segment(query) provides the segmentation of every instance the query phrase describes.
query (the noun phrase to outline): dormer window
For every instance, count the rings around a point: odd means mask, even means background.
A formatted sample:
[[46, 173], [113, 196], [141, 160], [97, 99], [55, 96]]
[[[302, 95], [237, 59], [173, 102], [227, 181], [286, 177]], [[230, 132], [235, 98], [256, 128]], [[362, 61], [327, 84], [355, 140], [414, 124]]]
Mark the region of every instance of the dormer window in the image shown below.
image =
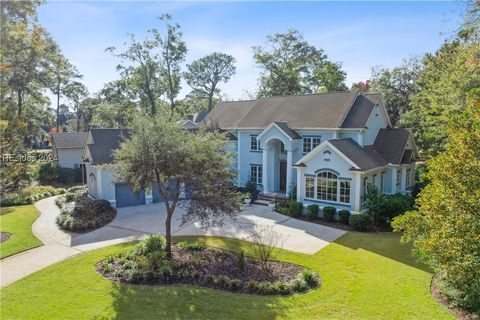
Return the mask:
[[311, 136], [307, 137], [303, 137], [303, 153], [308, 153], [321, 143], [321, 136]]

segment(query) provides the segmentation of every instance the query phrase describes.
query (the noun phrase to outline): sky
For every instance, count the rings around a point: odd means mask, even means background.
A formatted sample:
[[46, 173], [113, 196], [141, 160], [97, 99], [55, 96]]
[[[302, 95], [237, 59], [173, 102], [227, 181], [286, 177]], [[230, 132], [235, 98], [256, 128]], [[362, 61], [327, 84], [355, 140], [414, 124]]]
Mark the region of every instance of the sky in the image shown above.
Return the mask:
[[[172, 2], [104, 1], [50, 1], [38, 9], [40, 23], [51, 33], [62, 49], [66, 57], [75, 65], [84, 76], [83, 81], [92, 94], [101, 89], [104, 83], [120, 78], [116, 68], [120, 61], [104, 50], [112, 45], [121, 48], [128, 39], [127, 34], [132, 32], [139, 39], [145, 38], [148, 29], [164, 27], [156, 17], [169, 12], [181, 26], [188, 51], [185, 64], [215, 51], [231, 54], [236, 58], [237, 72], [228, 83], [220, 87], [228, 99], [246, 99], [257, 87], [259, 71], [254, 62], [252, 46], [265, 45], [266, 35], [286, 31], [291, 28], [299, 30], [308, 42], [324, 50], [330, 61], [340, 62], [347, 75], [346, 85], [369, 79], [372, 66], [394, 67], [400, 64], [403, 59], [428, 52], [433, 53], [459, 26], [464, 8], [461, 2], [312, 2], [217, 2]], [[188, 86], [183, 82], [180, 98], [189, 92]]]

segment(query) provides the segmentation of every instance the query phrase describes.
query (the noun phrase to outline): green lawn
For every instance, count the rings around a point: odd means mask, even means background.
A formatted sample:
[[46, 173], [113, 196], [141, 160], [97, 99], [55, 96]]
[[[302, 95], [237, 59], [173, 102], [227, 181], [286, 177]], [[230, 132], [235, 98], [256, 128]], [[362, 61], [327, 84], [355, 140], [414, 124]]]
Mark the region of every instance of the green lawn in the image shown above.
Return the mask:
[[32, 205], [28, 205], [26, 206], [21, 206], [0, 208], [0, 230], [4, 232], [9, 232], [11, 235], [8, 240], [0, 244], [0, 258], [4, 258], [11, 255], [36, 247], [42, 245], [42, 242], [33, 235], [31, 227], [33, 223], [39, 215], [38, 210]]
[[[399, 245], [399, 235], [391, 233], [368, 234], [351, 232], [312, 256], [285, 251], [281, 252], [279, 259], [303, 265], [317, 270], [324, 283], [319, 289], [289, 297], [273, 296], [266, 297], [231, 293], [187, 285], [149, 286], [119, 284], [108, 281], [94, 271], [94, 264], [105, 257], [129, 248], [132, 244], [118, 245], [86, 253], [46, 268], [7, 287], [1, 291], [1, 319], [217, 319], [417, 319], [454, 319], [446, 309], [435, 302], [429, 291], [431, 275], [426, 267], [412, 260], [409, 248]], [[240, 241], [223, 238], [202, 238], [198, 239], [211, 245], [236, 250], [245, 244]]]

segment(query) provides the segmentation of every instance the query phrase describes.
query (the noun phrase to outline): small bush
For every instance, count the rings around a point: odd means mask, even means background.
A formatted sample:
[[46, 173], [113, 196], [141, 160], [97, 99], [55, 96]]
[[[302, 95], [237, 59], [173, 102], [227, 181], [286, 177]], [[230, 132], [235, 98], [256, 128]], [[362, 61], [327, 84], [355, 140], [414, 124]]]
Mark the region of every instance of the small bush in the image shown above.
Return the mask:
[[289, 212], [292, 217], [298, 217], [302, 214], [303, 208], [303, 203], [301, 202], [294, 201], [290, 201], [289, 206]]
[[297, 278], [293, 280], [292, 280], [291, 284], [292, 288], [295, 292], [303, 292], [307, 290], [308, 290], [308, 286], [304, 279], [302, 278]]
[[363, 214], [354, 214], [350, 216], [349, 223], [355, 230], [360, 231], [367, 231], [369, 228], [371, 224], [371, 220], [370, 219], [367, 215]]
[[318, 217], [319, 206], [315, 204], [312, 204], [307, 207], [307, 218], [311, 220], [317, 219]]
[[323, 208], [323, 217], [325, 221], [335, 221], [336, 209], [336, 208], [329, 206], [327, 206]]
[[258, 284], [258, 289], [260, 293], [265, 295], [269, 295], [273, 293], [275, 289], [271, 282], [267, 281], [263, 281]]
[[232, 279], [230, 282], [230, 288], [235, 290], [239, 289], [242, 285], [242, 281], [239, 279]]
[[206, 247], [206, 245], [202, 243], [198, 242], [192, 242], [182, 241], [178, 243], [179, 248], [185, 251], [200, 251], [205, 249]]
[[132, 253], [137, 256], [141, 256], [139, 255], [145, 256], [148, 254], [156, 252], [164, 252], [165, 244], [165, 239], [162, 235], [158, 234], [152, 234], [144, 240], [136, 244], [132, 250]]
[[384, 195], [384, 200], [380, 209], [379, 216], [382, 219], [386, 221], [391, 221], [393, 218], [413, 209], [413, 199], [410, 195], [397, 194], [392, 195]]
[[66, 183], [71, 183], [82, 182], [82, 173], [81, 169], [62, 168], [62, 167], [52, 165], [51, 163], [45, 163], [40, 166], [38, 173], [38, 180], [44, 183], [47, 182], [56, 181]]
[[312, 287], [318, 285], [319, 280], [318, 275], [315, 271], [307, 269], [305, 269], [301, 274], [301, 276], [306, 283], [310, 286]]
[[292, 292], [292, 288], [286, 283], [283, 281], [278, 281], [273, 284], [273, 285], [276, 292], [283, 295], [287, 295], [291, 293]]
[[242, 272], [244, 271], [245, 267], [245, 254], [244, 250], [240, 250], [239, 254], [237, 256], [237, 263], [238, 269]]
[[346, 210], [340, 210], [338, 213], [339, 217], [339, 221], [344, 224], [349, 224], [350, 214], [351, 216], [350, 211]]
[[257, 187], [256, 183], [249, 179], [246, 184], [244, 190], [248, 193], [250, 194], [250, 199], [251, 197], [252, 202], [256, 200], [257, 200], [259, 192]]
[[223, 288], [229, 288], [230, 286], [231, 279], [227, 276], [225, 275], [221, 275], [216, 278], [215, 277], [214, 283], [219, 286]]
[[171, 266], [167, 264], [168, 265], [163, 265], [159, 267], [157, 273], [159, 277], [163, 279], [167, 279], [171, 278], [173, 274], [173, 270]]
[[289, 215], [290, 211], [291, 210], [287, 207], [280, 207], [276, 209], [277, 212], [285, 215]]
[[248, 291], [253, 292], [257, 292], [259, 289], [259, 285], [257, 281], [253, 280], [249, 280], [247, 283], [247, 287]]

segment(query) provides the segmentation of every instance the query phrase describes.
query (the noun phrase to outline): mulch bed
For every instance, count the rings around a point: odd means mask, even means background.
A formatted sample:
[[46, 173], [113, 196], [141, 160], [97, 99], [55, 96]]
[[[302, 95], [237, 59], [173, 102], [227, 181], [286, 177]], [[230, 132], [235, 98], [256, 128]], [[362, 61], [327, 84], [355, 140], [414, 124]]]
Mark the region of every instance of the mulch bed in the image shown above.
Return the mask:
[[0, 232], [0, 243], [1, 243], [8, 240], [10, 238], [11, 234], [7, 232]]
[[[266, 268], [262, 268], [260, 264], [246, 256], [244, 260], [245, 262], [243, 271], [239, 269], [238, 257], [237, 253], [215, 248], [208, 247], [200, 251], [193, 251], [183, 250], [176, 246], [172, 246], [172, 257], [176, 269], [186, 265], [190, 271], [190, 275], [197, 273], [196, 277], [189, 276], [185, 277], [174, 276], [167, 279], [149, 279], [136, 282], [126, 277], [126, 273], [122, 265], [117, 260], [113, 260], [111, 272], [105, 272], [101, 264], [108, 260], [102, 260], [95, 265], [95, 269], [103, 276], [113, 281], [126, 283], [156, 285], [157, 284], [191, 284], [237, 292], [247, 293], [246, 283], [250, 280], [254, 280], [258, 282], [267, 281], [271, 282], [280, 281], [288, 282], [296, 278], [305, 268], [298, 265], [283, 262], [269, 261]], [[206, 277], [212, 277], [227, 276], [231, 279], [237, 279], [243, 282], [242, 286], [233, 290], [224, 288], [216, 284], [212, 281], [205, 281]], [[115, 275], [115, 271], [119, 271], [122, 275], [119, 277]]]
[[430, 288], [431, 293], [437, 302], [446, 307], [451, 312], [455, 315], [457, 319], [464, 320], [476, 320], [480, 319], [480, 317], [476, 315], [454, 305], [450, 301], [447, 296], [444, 295], [440, 290], [437, 285], [438, 281], [438, 276], [434, 275], [432, 278]]

